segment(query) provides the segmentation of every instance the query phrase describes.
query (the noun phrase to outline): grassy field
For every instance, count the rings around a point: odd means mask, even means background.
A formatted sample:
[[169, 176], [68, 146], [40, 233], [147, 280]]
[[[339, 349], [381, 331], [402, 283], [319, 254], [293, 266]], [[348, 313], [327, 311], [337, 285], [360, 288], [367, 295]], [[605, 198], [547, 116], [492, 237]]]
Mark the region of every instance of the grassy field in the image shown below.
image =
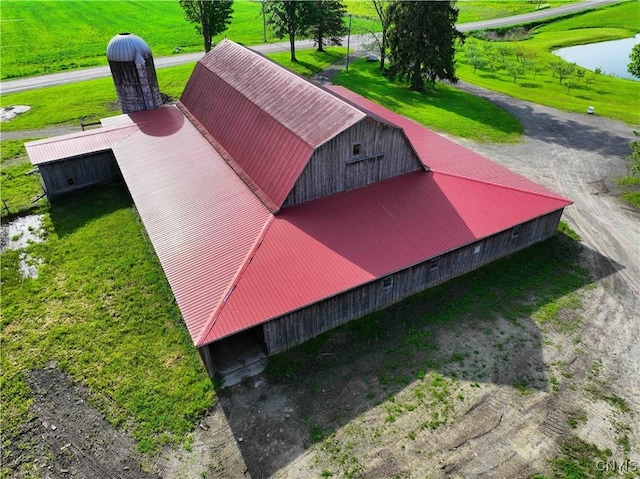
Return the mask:
[[334, 81], [337, 84], [342, 85], [382, 105], [417, 121], [435, 130], [466, 138], [483, 141], [506, 142], [517, 141], [522, 133], [522, 127], [516, 119], [505, 111], [483, 99], [439, 83], [434, 90], [423, 93], [410, 91], [405, 84], [391, 82], [380, 74], [378, 64], [360, 59], [350, 65], [349, 72], [341, 71]]
[[[616, 78], [587, 71], [583, 72], [582, 77], [574, 75], [560, 83], [560, 79], [552, 75], [551, 64], [561, 61], [550, 51], [562, 47], [631, 37], [640, 30], [637, 20], [640, 16], [640, 2], [628, 2], [592, 12], [580, 14], [565, 20], [556, 21], [534, 29], [528, 39], [514, 42], [491, 42], [473, 38], [469, 39], [459, 55], [457, 73], [461, 79], [515, 97], [567, 111], [586, 112], [588, 106], [594, 106], [597, 114], [621, 120], [636, 125], [640, 124], [640, 82]], [[505, 51], [504, 60], [499, 61], [496, 70], [492, 72], [488, 66], [478, 68], [476, 73], [469, 63], [470, 51], [474, 48], [487, 58], [498, 49]], [[514, 80], [504, 65], [521, 63], [516, 54], [518, 49], [527, 52], [531, 60], [525, 71]]]
[[[177, 1], [160, 1], [126, 2], [121, 0], [105, 2], [83, 2], [74, 0], [61, 2], [47, 2], [27, 0], [3, 0], [0, 51], [2, 66], [0, 74], [2, 79], [36, 75], [72, 69], [106, 64], [105, 49], [108, 42], [115, 34], [126, 31], [134, 33], [145, 39], [156, 56], [173, 54], [177, 46], [182, 53], [202, 50], [202, 41], [192, 25], [185, 21]], [[216, 42], [225, 37], [247, 45], [265, 42], [260, 1], [235, 0], [233, 20], [228, 30], [216, 38]], [[528, 0], [504, 0], [500, 1], [459, 1], [460, 22], [477, 21], [533, 11], [536, 5]], [[371, 2], [366, 0], [349, 0], [344, 3], [352, 17], [352, 33], [356, 34], [379, 30], [379, 23]], [[546, 3], [552, 6], [571, 3], [571, 0], [551, 0]], [[278, 41], [267, 28], [266, 41]]]
[[19, 251], [9, 250], [2, 254], [2, 319], [1, 380], [3, 441], [12, 441], [12, 433], [29, 415], [30, 392], [25, 380], [25, 373], [53, 360], [76, 380], [88, 386], [94, 403], [113, 424], [128, 430], [137, 441], [142, 451], [150, 451], [163, 444], [179, 442], [201, 414], [215, 402], [213, 388], [191, 342], [162, 270], [143, 232], [124, 185], [114, 185], [81, 192], [46, 208], [44, 219], [44, 242], [27, 246], [24, 251], [32, 257], [42, 259], [37, 279], [23, 278], [18, 271]]
[[[1, 79], [42, 74], [71, 69], [106, 64], [105, 52], [108, 41], [117, 33], [128, 31], [141, 36], [150, 46], [155, 56], [172, 55], [176, 46], [183, 53], [203, 50], [202, 42], [193, 25], [184, 20], [178, 1], [113, 2], [81, 2], [75, 1], [53, 2], [6, 0], [2, 5], [1, 55], [2, 63]], [[234, 3], [233, 21], [227, 31], [216, 38], [216, 42], [225, 37], [246, 45], [264, 42], [264, 34], [260, 2], [241, 0]], [[354, 33], [377, 29], [375, 21], [357, 17], [351, 26]], [[267, 41], [278, 41], [268, 30]], [[45, 20], [48, 28], [41, 28]]]

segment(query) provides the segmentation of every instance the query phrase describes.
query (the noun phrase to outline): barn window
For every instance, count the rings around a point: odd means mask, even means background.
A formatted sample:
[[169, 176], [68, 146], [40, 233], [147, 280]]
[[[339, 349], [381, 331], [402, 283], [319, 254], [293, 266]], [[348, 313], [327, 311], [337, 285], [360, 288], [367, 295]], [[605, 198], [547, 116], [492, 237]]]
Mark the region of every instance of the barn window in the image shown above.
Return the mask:
[[482, 249], [482, 245], [476, 245], [474, 248], [474, 254], [478, 254], [480, 253]]
[[358, 156], [360, 155], [362, 150], [361, 145], [361, 143], [356, 143], [352, 145], [352, 156]]
[[511, 239], [514, 240], [518, 238], [520, 234], [520, 226], [516, 226], [512, 231]]
[[68, 186], [72, 186], [75, 185], [75, 181], [74, 177], [67, 177], [66, 181]]
[[439, 266], [439, 258], [433, 258], [430, 262], [430, 272], [432, 272], [432, 273], [437, 271]]
[[390, 276], [383, 278], [382, 285], [383, 292], [384, 291], [390, 290], [393, 286], [393, 277]]

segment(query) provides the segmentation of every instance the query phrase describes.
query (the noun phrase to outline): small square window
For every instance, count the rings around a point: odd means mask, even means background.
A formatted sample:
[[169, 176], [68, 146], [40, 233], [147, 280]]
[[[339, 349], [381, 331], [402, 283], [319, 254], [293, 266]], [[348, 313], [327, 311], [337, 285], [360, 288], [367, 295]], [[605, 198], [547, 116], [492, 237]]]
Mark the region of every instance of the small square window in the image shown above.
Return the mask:
[[361, 153], [361, 144], [359, 143], [355, 143], [357, 144], [353, 144], [352, 149], [352, 156], [359, 156]]
[[430, 261], [430, 272], [434, 272], [438, 270], [439, 264], [439, 258], [435, 258]]
[[477, 254], [481, 253], [482, 247], [481, 245], [476, 245], [474, 248], [474, 252], [472, 253]]
[[74, 177], [67, 177], [66, 181], [68, 186], [72, 186], [75, 185], [75, 181]]
[[390, 290], [393, 286], [393, 278], [391, 277], [384, 277], [382, 283], [382, 287], [383, 291], [385, 291]]
[[520, 233], [520, 226], [516, 226], [512, 231], [511, 239], [514, 240], [518, 238]]

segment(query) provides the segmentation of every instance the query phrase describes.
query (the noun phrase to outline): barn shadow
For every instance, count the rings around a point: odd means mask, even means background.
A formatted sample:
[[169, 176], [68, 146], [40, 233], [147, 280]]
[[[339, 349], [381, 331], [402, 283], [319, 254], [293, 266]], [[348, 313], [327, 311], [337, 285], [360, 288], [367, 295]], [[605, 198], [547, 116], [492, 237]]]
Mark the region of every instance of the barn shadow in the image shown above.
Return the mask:
[[58, 197], [50, 206], [50, 217], [55, 233], [60, 237], [64, 237], [75, 232], [86, 224], [96, 219], [114, 212], [123, 208], [130, 208], [133, 203], [124, 181], [120, 179], [106, 184], [93, 185]]
[[600, 270], [604, 276], [620, 270], [622, 266], [562, 234], [558, 234], [551, 239], [412, 297], [385, 310], [351, 322], [284, 353], [270, 357], [265, 373], [228, 389], [217, 390], [218, 397], [252, 478], [269, 477], [304, 454], [313, 443], [321, 441], [360, 415], [384, 404], [393, 396], [422, 382], [442, 379], [472, 385], [486, 383], [510, 386], [523, 391], [551, 391], [551, 386], [542, 352], [544, 328], [557, 327], [564, 331], [579, 330], [579, 313], [562, 307], [555, 318], [546, 318], [544, 324], [537, 318], [550, 305], [597, 279], [584, 266], [586, 256], [612, 266]]

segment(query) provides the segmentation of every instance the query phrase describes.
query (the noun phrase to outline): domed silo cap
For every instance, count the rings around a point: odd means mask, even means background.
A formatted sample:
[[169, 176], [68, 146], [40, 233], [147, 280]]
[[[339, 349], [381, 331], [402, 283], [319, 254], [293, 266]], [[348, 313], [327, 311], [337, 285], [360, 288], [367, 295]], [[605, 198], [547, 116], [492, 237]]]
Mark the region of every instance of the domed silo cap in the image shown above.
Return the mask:
[[133, 34], [127, 33], [120, 33], [112, 38], [107, 45], [106, 53], [109, 61], [120, 62], [140, 62], [140, 58], [145, 59], [151, 57], [151, 50], [147, 43], [141, 38]]

